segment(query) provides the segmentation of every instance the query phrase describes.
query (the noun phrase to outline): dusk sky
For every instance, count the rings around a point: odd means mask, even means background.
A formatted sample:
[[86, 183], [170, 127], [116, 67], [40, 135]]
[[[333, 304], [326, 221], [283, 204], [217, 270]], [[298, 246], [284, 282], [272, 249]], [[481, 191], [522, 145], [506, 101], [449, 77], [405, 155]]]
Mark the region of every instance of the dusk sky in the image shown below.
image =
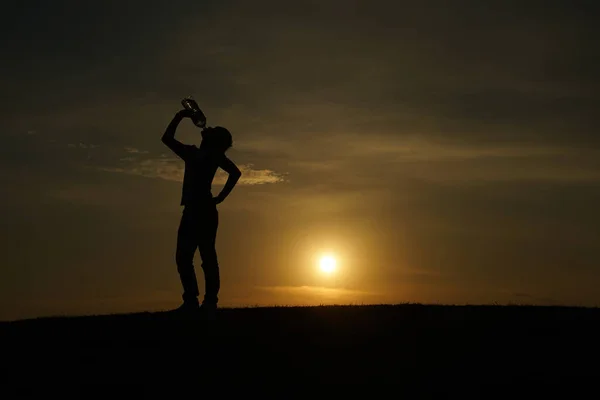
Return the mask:
[[[221, 206], [217, 246], [222, 281], [220, 306], [425, 302], [449, 304], [510, 303], [600, 305], [600, 90], [599, 5], [597, 1], [445, 1], [326, 1], [33, 1], [2, 4], [0, 146], [1, 221], [0, 320], [50, 315], [150, 311], [174, 308], [182, 300], [175, 256], [183, 164], [159, 139], [185, 96], [193, 95], [212, 125], [228, 127], [235, 143], [227, 155], [242, 168], [242, 180]], [[184, 119], [176, 136], [185, 143], [200, 144], [199, 129]], [[329, 275], [318, 270], [317, 258], [326, 252], [336, 255], [337, 271]], [[220, 191], [224, 175], [220, 172], [212, 193]]]

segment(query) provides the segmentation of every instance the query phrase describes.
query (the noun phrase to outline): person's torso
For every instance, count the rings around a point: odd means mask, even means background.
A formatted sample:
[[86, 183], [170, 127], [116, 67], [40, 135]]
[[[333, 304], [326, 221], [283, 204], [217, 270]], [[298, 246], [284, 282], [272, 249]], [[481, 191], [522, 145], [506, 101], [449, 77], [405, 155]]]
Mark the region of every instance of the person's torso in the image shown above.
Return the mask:
[[213, 180], [218, 167], [218, 159], [214, 155], [203, 150], [195, 149], [185, 161], [185, 166], [181, 205], [190, 206], [199, 206], [205, 203], [209, 204], [212, 203], [212, 194], [211, 189]]

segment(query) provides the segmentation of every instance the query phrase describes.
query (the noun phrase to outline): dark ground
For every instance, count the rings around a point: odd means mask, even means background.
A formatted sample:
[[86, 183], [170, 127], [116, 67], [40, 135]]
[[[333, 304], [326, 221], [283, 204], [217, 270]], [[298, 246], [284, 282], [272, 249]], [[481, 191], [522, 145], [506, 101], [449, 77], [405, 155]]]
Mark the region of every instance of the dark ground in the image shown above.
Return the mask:
[[176, 317], [167, 313], [159, 313], [40, 319], [0, 323], [4, 393], [23, 398], [30, 394], [80, 394], [86, 398], [96, 395], [115, 397], [121, 396], [178, 398], [175, 393], [186, 393], [199, 398], [217, 394], [226, 398], [236, 392], [248, 397], [276, 394], [279, 399], [307, 393], [311, 398], [335, 398], [347, 394], [357, 397], [398, 398], [408, 393], [412, 399], [434, 395], [456, 398], [473, 395], [478, 398], [539, 398], [565, 394], [570, 398], [600, 398], [600, 309], [582, 308], [516, 306], [455, 306], [400, 305], [396, 306], [343, 306], [276, 308], [220, 309], [214, 324]]

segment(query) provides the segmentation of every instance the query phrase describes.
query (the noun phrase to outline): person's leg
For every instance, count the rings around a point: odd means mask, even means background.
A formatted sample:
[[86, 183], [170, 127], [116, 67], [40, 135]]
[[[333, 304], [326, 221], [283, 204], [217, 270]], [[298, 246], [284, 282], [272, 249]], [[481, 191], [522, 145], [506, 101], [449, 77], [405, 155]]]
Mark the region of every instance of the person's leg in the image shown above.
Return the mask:
[[198, 298], [199, 294], [197, 280], [193, 263], [194, 254], [198, 246], [198, 229], [197, 224], [192, 215], [184, 211], [180, 223], [177, 236], [176, 262], [178, 271], [183, 289], [183, 293], [182, 297], [185, 304], [194, 306], [198, 306]]
[[202, 232], [198, 246], [202, 260], [202, 267], [204, 272], [205, 282], [205, 293], [203, 305], [210, 306], [216, 306], [218, 301], [218, 293], [220, 289], [220, 279], [219, 268], [216, 250], [216, 239], [218, 224], [218, 212], [215, 207], [207, 210], [202, 220]]

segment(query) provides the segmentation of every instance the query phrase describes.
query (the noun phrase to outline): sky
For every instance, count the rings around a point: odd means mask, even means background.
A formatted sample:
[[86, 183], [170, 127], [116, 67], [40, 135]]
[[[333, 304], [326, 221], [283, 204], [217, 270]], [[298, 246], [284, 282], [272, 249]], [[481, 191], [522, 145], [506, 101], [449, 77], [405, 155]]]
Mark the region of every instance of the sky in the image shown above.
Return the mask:
[[[244, 171], [241, 181], [221, 206], [217, 245], [221, 274], [220, 306], [404, 303], [465, 304], [551, 304], [597, 306], [600, 302], [600, 227], [600, 76], [599, 30], [596, 19], [600, 6], [594, 1], [339, 0], [311, 1], [51, 1], [34, 0], [3, 5], [0, 74], [0, 163], [1, 207], [0, 319], [162, 310], [179, 306], [181, 291], [174, 259], [183, 164], [159, 139], [185, 96], [194, 96], [212, 126], [226, 126], [235, 140], [228, 155]], [[185, 143], [200, 144], [199, 130], [188, 120], [181, 123], [176, 136]], [[321, 254], [335, 254], [338, 270], [327, 276], [316, 267]], [[226, 178], [221, 171], [212, 188], [216, 196]]]

